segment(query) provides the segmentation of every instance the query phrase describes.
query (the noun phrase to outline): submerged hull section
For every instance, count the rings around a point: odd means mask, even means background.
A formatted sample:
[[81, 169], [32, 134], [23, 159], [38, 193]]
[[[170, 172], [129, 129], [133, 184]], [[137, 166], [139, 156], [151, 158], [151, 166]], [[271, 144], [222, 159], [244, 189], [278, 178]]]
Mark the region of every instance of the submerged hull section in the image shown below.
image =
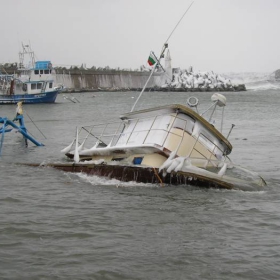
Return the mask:
[[187, 172], [176, 172], [168, 173], [164, 175], [161, 171], [160, 173], [158, 168], [147, 167], [127, 166], [116, 165], [96, 164], [84, 164], [76, 163], [78, 164], [68, 163], [62, 164], [56, 163], [58, 164], [48, 164], [44, 165], [28, 164], [30, 166], [43, 166], [50, 167], [61, 170], [67, 172], [79, 173], [81, 172], [86, 174], [99, 176], [108, 178], [109, 179], [116, 179], [123, 182], [129, 182], [131, 181], [139, 183], [143, 183], [175, 185], [187, 185], [208, 188], [233, 189], [236, 187], [233, 184], [225, 182], [221, 180], [211, 178], [198, 174]]
[[18, 102], [22, 102], [25, 104], [45, 103], [54, 103], [56, 99], [59, 92], [60, 91], [51, 91], [53, 92], [48, 92], [36, 94], [24, 94], [4, 95], [0, 95], [0, 104], [17, 104]]

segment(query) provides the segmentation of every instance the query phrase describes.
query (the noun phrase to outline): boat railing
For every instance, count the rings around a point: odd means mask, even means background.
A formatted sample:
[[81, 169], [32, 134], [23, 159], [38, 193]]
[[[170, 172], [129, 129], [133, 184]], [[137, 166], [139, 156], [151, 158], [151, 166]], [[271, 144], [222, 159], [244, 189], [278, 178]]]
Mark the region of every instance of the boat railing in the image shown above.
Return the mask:
[[[175, 150], [179, 151], [184, 144], [185, 137], [190, 137], [191, 132], [187, 130], [187, 126], [188, 120], [181, 118], [177, 115], [170, 119], [168, 124], [162, 125], [155, 125], [160, 117], [162, 121], [162, 114], [148, 118], [129, 119], [122, 121], [115, 121], [87, 126], [80, 127], [78, 139], [79, 144], [83, 146], [83, 149], [101, 148], [110, 147], [123, 147], [147, 145], [155, 145], [169, 149], [168, 142], [172, 137], [172, 136], [176, 138], [175, 145]], [[205, 136], [201, 133], [193, 137], [196, 140], [186, 154], [178, 154], [179, 156], [192, 157], [197, 157], [205, 159], [208, 165], [217, 166], [215, 162], [218, 154], [223, 156], [223, 150], [207, 137], [208, 148], [205, 144]], [[173, 131], [175, 120], [180, 120], [182, 125], [179, 129]], [[203, 153], [201, 150], [201, 144], [205, 147]], [[142, 128], [141, 126], [141, 122], [146, 121]], [[149, 125], [147, 128], [147, 121], [149, 121]]]
[[116, 121], [118, 122], [112, 122], [104, 124], [97, 124], [90, 126], [84, 126], [79, 129], [79, 144], [83, 143], [85, 147], [86, 143], [90, 143], [89, 145], [93, 146], [97, 146], [99, 145], [103, 147], [110, 146], [108, 145], [112, 146], [116, 144], [116, 140], [119, 136], [124, 126], [124, 123], [120, 121]]
[[[188, 157], [192, 157], [192, 153], [196, 152], [198, 154], [204, 159], [206, 160], [205, 163], [205, 168], [209, 166], [218, 167], [218, 166], [220, 162], [221, 161], [217, 161], [216, 157], [217, 153], [218, 155], [217, 150], [219, 150], [221, 155], [222, 154], [224, 153], [222, 151], [213, 141], [209, 140], [213, 145], [214, 146], [212, 150], [209, 150], [210, 154], [209, 153], [207, 157], [205, 154], [201, 153], [200, 149], [196, 146], [199, 146], [196, 144], [200, 142], [199, 139], [200, 139], [202, 135], [200, 134], [199, 134], [193, 147]], [[216, 163], [218, 162], [218, 164]]]

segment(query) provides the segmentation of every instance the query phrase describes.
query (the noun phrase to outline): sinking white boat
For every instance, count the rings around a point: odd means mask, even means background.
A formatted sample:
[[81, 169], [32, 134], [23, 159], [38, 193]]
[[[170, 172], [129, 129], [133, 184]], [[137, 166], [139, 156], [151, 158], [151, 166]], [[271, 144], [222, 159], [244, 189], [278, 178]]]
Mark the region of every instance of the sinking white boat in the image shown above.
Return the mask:
[[[74, 138], [70, 144], [61, 151], [69, 158], [71, 162], [50, 164], [46, 165], [62, 170], [72, 172], [79, 172], [127, 181], [176, 185], [192, 185], [203, 187], [233, 189], [237, 188], [247, 190], [261, 189], [267, 184], [258, 174], [237, 166], [232, 163], [228, 156], [232, 150], [232, 146], [228, 139], [234, 124], [228, 132], [227, 136], [223, 135], [224, 110], [226, 103], [226, 98], [222, 94], [216, 93], [211, 96], [212, 105], [203, 112], [199, 114], [198, 107], [199, 100], [195, 97], [190, 97], [187, 101], [187, 105], [173, 104], [136, 111], [134, 109], [156, 68], [159, 63], [158, 59], [154, 56], [156, 62], [144, 87], [129, 113], [122, 115], [119, 120], [90, 126], [77, 127]], [[214, 111], [221, 110], [221, 121], [219, 127], [213, 119]], [[169, 45], [165, 44], [160, 57]]]

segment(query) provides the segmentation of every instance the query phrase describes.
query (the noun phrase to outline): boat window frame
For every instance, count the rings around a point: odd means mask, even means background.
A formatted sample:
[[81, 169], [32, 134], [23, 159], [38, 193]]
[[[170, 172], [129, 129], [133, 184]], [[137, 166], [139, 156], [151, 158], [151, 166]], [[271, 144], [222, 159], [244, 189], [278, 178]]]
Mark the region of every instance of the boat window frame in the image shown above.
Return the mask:
[[36, 90], [37, 88], [37, 83], [31, 83], [31, 90]]
[[[190, 116], [182, 113], [181, 112], [177, 112], [179, 113], [175, 116], [173, 117], [175, 118], [174, 120], [171, 128], [175, 128], [180, 129], [189, 134], [190, 135], [192, 135], [194, 128], [196, 124], [196, 120]], [[177, 120], [183, 123], [182, 127], [175, 124]], [[183, 116], [185, 116], [188, 118], [183, 118]], [[191, 126], [190, 130], [189, 127], [189, 126]]]
[[[201, 132], [199, 135], [199, 137], [197, 139], [200, 143], [206, 147], [208, 151], [216, 157], [220, 157], [219, 156], [224, 154], [224, 151], [213, 141], [211, 139]], [[204, 141], [207, 140], [210, 145], [210, 142], [212, 147], [209, 147], [211, 146], [206, 144], [208, 143]]]

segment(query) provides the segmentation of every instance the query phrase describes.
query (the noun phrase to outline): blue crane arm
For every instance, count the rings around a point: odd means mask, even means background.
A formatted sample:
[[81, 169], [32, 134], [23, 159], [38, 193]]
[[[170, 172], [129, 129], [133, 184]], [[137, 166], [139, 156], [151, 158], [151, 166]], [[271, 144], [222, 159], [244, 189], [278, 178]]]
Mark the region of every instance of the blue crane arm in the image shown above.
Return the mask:
[[1, 129], [0, 128], [0, 133], [10, 132], [12, 130], [11, 128], [7, 128], [7, 126], [10, 126], [18, 130], [25, 138], [29, 140], [37, 146], [43, 146], [45, 145], [41, 143], [36, 140], [31, 136], [28, 133], [26, 129], [24, 124], [24, 120], [23, 115], [19, 115], [14, 119], [17, 120], [18, 120], [20, 125], [19, 126], [12, 121], [6, 118], [0, 118], [0, 123], [3, 123], [3, 125]]

